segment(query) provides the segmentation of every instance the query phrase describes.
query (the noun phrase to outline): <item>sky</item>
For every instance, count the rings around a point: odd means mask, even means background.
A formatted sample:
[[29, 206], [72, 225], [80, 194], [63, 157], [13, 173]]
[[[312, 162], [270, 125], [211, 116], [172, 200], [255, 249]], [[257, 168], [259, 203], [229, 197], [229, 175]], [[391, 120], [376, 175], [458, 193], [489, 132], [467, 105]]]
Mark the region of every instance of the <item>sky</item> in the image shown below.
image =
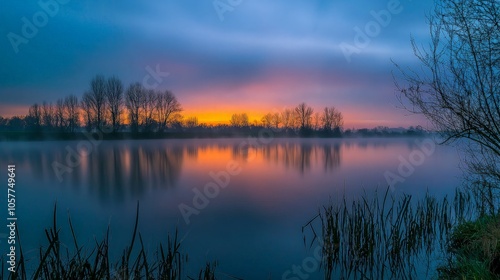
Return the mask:
[[430, 126], [421, 116], [411, 115], [400, 106], [392, 73], [399, 74], [392, 61], [413, 70], [421, 67], [412, 52], [410, 40], [412, 35], [420, 45], [428, 41], [429, 29], [425, 18], [433, 9], [433, 0], [351, 0], [231, 0], [91, 1], [51, 0], [29, 1], [3, 0], [0, 6], [0, 29], [2, 36], [0, 43], [0, 116], [25, 115], [30, 105], [36, 102], [54, 102], [59, 98], [72, 94], [79, 97], [89, 89], [90, 80], [97, 74], [119, 77], [126, 86], [134, 82], [140, 82], [147, 87], [159, 90], [171, 90], [182, 104], [185, 116], [198, 116], [200, 122], [217, 123], [227, 122], [233, 113], [248, 113], [251, 121], [258, 120], [266, 113], [291, 108], [304, 101], [316, 110], [333, 105], [343, 113], [345, 128], [385, 126], [394, 127], [417, 125]]

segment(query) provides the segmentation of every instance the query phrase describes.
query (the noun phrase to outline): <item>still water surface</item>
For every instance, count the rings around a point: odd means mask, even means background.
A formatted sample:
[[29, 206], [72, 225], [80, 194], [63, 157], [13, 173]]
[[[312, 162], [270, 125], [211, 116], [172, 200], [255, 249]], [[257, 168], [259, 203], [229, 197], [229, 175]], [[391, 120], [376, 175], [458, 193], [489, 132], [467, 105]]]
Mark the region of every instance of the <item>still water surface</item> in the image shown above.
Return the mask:
[[[275, 139], [266, 144], [248, 145], [248, 140], [242, 139], [103, 141], [71, 168], [60, 174], [60, 179], [53, 168], [54, 161], [68, 167], [67, 158], [74, 162], [70, 152], [82, 147], [80, 141], [28, 142], [3, 142], [0, 147], [0, 166], [5, 169], [0, 178], [6, 182], [6, 165], [17, 164], [17, 212], [20, 236], [27, 260], [37, 259], [39, 245], [46, 244], [44, 229], [52, 225], [52, 211], [57, 201], [59, 225], [70, 249], [72, 245], [67, 220], [69, 212], [81, 244], [90, 249], [95, 243], [93, 238], [102, 239], [109, 224], [111, 248], [117, 257], [129, 242], [133, 231], [136, 203], [140, 201], [140, 214], [139, 229], [149, 252], [153, 254], [159, 241], [166, 241], [167, 232], [174, 233], [176, 226], [184, 239], [181, 247], [190, 255], [186, 273], [194, 278], [207, 261], [217, 260], [219, 264], [217, 271], [247, 279], [281, 279], [284, 272], [313, 254], [304, 245], [301, 227], [311, 219], [322, 205], [341, 200], [344, 194], [349, 198], [357, 198], [365, 192], [369, 194], [378, 188], [384, 191], [388, 184], [384, 176], [387, 171], [397, 174], [401, 159], [408, 159], [412, 152], [420, 150], [418, 143], [425, 139], [400, 138], [396, 139]], [[405, 193], [421, 197], [427, 191], [438, 196], [451, 194], [460, 183], [459, 155], [454, 147], [436, 146], [435, 151], [424, 159], [404, 181], [394, 186], [394, 195]], [[193, 206], [194, 188], [202, 191], [205, 185], [215, 180], [209, 174], [226, 170], [229, 164], [240, 172], [230, 176], [228, 185], [207, 201], [208, 205], [189, 217], [188, 225], [179, 209], [179, 205]], [[320, 279], [321, 272], [311, 274], [312, 279]], [[6, 252], [6, 242], [0, 242], [2, 252]], [[219, 279], [230, 279], [219, 273]], [[2, 194], [0, 199], [6, 199], [6, 194]]]

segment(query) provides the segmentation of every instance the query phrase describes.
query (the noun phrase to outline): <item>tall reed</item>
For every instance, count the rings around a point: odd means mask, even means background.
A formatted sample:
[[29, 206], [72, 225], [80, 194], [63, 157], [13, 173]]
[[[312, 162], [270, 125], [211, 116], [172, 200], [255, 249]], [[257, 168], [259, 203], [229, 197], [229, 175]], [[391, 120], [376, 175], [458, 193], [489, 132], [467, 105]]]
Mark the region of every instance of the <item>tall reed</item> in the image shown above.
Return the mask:
[[[193, 277], [183, 274], [185, 265], [187, 261], [187, 255], [181, 252], [181, 241], [177, 229], [172, 237], [168, 234], [166, 248], [161, 242], [153, 256], [148, 256], [141, 235], [138, 230], [139, 218], [139, 204], [138, 202], [134, 228], [130, 243], [123, 251], [119, 262], [113, 263], [109, 257], [109, 227], [103, 240], [99, 241], [95, 240], [95, 244], [88, 249], [79, 244], [71, 219], [68, 214], [68, 222], [71, 233], [74, 250], [61, 248], [60, 230], [57, 223], [57, 204], [54, 208], [52, 227], [45, 230], [47, 245], [39, 248], [39, 260], [33, 273], [26, 272], [26, 262], [20, 245], [20, 257], [15, 273], [9, 273], [7, 279], [106, 279], [110, 280], [145, 279], [164, 279], [168, 280], [187, 279], [216, 280], [216, 264], [208, 264], [200, 270], [198, 275]], [[6, 275], [4, 266], [2, 266], [2, 276]]]
[[[419, 270], [418, 263], [423, 261], [425, 257], [435, 254], [437, 250], [445, 250], [448, 235], [453, 227], [459, 221], [464, 220], [469, 213], [466, 208], [471, 205], [470, 198], [466, 193], [458, 191], [454, 200], [450, 202], [446, 197], [439, 201], [428, 194], [422, 199], [415, 202], [409, 194], [396, 197], [387, 190], [381, 195], [377, 193], [370, 199], [365, 195], [349, 203], [345, 196], [339, 204], [331, 204], [320, 209], [318, 215], [305, 225], [302, 229], [305, 235], [310, 236], [311, 244], [318, 243], [322, 246], [322, 265], [325, 279], [359, 279], [415, 279]], [[316, 230], [318, 221], [321, 227], [320, 231]], [[304, 231], [309, 228], [311, 234]], [[431, 265], [432, 261], [428, 261], [427, 265]]]

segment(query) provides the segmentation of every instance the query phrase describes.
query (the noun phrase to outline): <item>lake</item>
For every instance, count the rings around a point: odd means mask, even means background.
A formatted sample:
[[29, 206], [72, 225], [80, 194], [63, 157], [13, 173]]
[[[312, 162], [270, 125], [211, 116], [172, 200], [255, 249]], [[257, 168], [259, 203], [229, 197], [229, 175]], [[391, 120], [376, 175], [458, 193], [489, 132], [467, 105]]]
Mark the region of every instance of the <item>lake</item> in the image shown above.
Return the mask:
[[[2, 142], [0, 149], [1, 181], [7, 183], [7, 164], [16, 164], [16, 196], [19, 233], [29, 268], [35, 266], [40, 244], [46, 245], [44, 229], [51, 226], [54, 206], [57, 201], [58, 225], [68, 248], [74, 249], [68, 225], [69, 212], [80, 244], [91, 250], [95, 239], [103, 239], [109, 224], [112, 256], [119, 256], [126, 245], [130, 243], [134, 225], [137, 201], [140, 203], [139, 228], [147, 250], [152, 256], [160, 241], [165, 242], [168, 233], [174, 233], [177, 227], [183, 239], [181, 247], [189, 256], [186, 274], [194, 278], [207, 261], [218, 260], [218, 279], [231, 279], [226, 275], [232, 275], [245, 279], [282, 279], [284, 273], [302, 265], [304, 259], [313, 256], [313, 251], [305, 247], [301, 227], [316, 215], [320, 206], [340, 201], [344, 195], [349, 199], [355, 199], [364, 193], [373, 194], [376, 189], [384, 193], [390, 182], [393, 195], [410, 194], [421, 198], [427, 191], [437, 196], [452, 194], [461, 181], [460, 156], [455, 148], [447, 146], [434, 146], [425, 138], [317, 139], [186, 139], [119, 141], [95, 141]], [[312, 271], [307, 274], [313, 279], [320, 279], [323, 271]], [[0, 239], [3, 253], [7, 251], [6, 239]], [[5, 190], [0, 197], [3, 201], [7, 195]], [[291, 272], [284, 279], [294, 279]]]

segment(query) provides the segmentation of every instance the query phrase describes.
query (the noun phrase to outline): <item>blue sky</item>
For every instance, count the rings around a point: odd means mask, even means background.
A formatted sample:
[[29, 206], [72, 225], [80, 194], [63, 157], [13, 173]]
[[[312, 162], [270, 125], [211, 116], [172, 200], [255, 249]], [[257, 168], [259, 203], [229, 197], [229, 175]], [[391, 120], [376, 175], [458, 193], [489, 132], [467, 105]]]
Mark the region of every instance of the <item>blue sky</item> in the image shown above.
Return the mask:
[[[410, 35], [423, 45], [429, 38], [426, 16], [433, 9], [433, 1], [392, 0], [388, 1], [347, 1], [343, 0], [321, 1], [208, 0], [160, 1], [62, 1], [50, 0], [25, 2], [4, 0], [0, 11], [2, 40], [0, 40], [1, 65], [0, 72], [0, 115], [25, 114], [28, 106], [35, 102], [52, 101], [70, 94], [81, 96], [89, 87], [89, 80], [97, 74], [119, 77], [125, 85], [145, 79], [149, 74], [148, 69], [158, 68], [170, 75], [161, 78], [156, 88], [172, 90], [184, 107], [186, 115], [199, 115], [201, 121], [222, 121], [233, 112], [247, 111], [255, 119], [265, 112], [293, 106], [303, 101], [318, 109], [325, 106], [335, 106], [344, 112], [346, 127], [354, 127], [427, 125], [425, 121], [398, 108], [393, 79], [391, 72], [396, 70], [390, 59], [409, 67], [419, 67], [412, 53]], [[355, 44], [356, 28], [370, 32], [369, 41], [363, 45]], [[359, 53], [352, 54], [349, 61], [342, 51], [341, 44], [357, 47]], [[37, 29], [28, 39], [22, 30], [27, 21], [34, 24]], [[382, 22], [375, 19], [374, 14], [391, 15]]]

